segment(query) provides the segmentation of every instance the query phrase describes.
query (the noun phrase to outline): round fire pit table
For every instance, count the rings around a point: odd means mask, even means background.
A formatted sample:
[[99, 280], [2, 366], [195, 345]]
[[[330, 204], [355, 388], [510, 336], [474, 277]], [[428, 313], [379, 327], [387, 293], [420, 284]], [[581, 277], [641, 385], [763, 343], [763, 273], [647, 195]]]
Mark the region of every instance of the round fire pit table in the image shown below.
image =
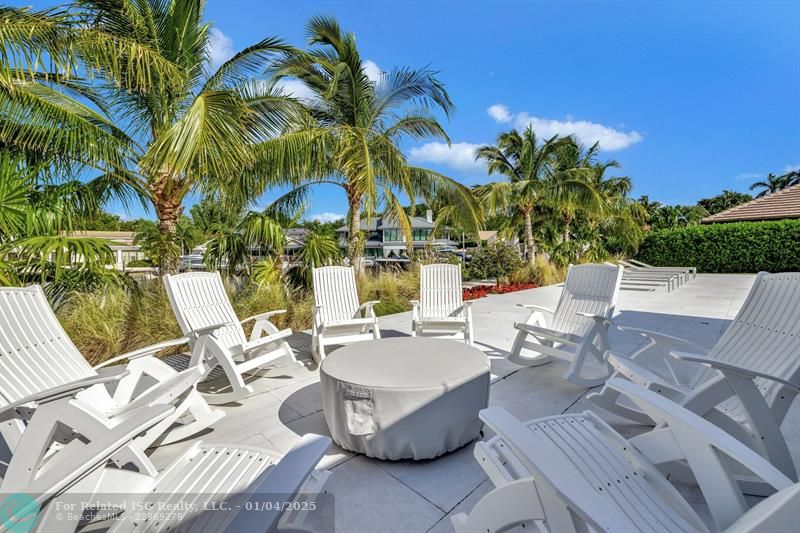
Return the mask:
[[333, 440], [343, 448], [379, 459], [431, 459], [465, 445], [479, 435], [482, 425], [477, 412], [487, 407], [490, 381], [490, 365], [485, 353], [461, 342], [437, 339], [404, 337], [361, 342], [342, 347], [323, 360], [320, 370], [324, 414]]

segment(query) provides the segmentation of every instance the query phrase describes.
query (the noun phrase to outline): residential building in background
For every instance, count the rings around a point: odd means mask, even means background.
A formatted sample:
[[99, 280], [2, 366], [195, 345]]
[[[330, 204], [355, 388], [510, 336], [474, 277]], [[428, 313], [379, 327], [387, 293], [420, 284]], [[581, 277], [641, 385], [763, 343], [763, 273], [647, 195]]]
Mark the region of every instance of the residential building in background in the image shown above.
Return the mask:
[[[406, 238], [397, 221], [390, 216], [382, 216], [361, 220], [359, 229], [366, 234], [365, 251], [365, 258], [375, 260], [402, 261], [408, 259], [408, 248]], [[454, 249], [459, 245], [451, 239], [450, 231], [445, 228], [443, 238], [434, 239], [433, 231], [435, 226], [432, 211], [428, 210], [425, 217], [410, 217], [413, 249], [421, 249], [429, 245], [439, 249]], [[346, 250], [349, 233], [346, 225], [337, 229], [337, 234], [342, 248]]]

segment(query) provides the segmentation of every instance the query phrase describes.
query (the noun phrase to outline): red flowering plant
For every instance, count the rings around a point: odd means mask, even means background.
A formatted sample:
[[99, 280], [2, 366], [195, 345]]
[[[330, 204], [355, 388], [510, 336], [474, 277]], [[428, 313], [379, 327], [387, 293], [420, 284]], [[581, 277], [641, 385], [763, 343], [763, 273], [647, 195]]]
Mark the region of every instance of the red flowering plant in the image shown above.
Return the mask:
[[502, 294], [535, 288], [538, 286], [533, 283], [508, 283], [510, 284], [498, 285], [481, 285], [463, 289], [463, 300], [466, 301], [485, 297], [489, 294]]

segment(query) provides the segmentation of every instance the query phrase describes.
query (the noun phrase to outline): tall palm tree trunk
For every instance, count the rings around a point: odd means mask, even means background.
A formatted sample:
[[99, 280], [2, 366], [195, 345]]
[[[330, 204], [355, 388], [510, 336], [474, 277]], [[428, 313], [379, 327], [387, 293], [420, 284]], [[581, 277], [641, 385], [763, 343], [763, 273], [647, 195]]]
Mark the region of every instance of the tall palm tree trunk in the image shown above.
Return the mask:
[[351, 265], [357, 273], [361, 272], [363, 267], [362, 263], [363, 249], [363, 245], [360, 233], [360, 195], [349, 193], [348, 196], [349, 209], [348, 216], [348, 255]]
[[563, 241], [561, 242], [569, 242], [570, 240], [570, 228], [572, 220], [572, 217], [567, 216], [564, 218]]
[[[158, 220], [158, 227], [161, 234], [168, 238], [169, 242], [175, 242], [176, 238], [178, 221], [183, 210], [182, 198], [174, 192], [171, 182], [165, 173], [161, 173], [156, 179], [151, 181], [150, 188], [152, 199]], [[161, 264], [159, 265], [160, 275], [177, 273], [179, 269], [179, 256], [174, 253], [165, 253], [162, 257]]]
[[531, 210], [529, 209], [524, 211], [524, 221], [525, 241], [526, 257], [529, 265], [534, 267], [535, 263], [536, 250], [533, 237], [532, 224]]

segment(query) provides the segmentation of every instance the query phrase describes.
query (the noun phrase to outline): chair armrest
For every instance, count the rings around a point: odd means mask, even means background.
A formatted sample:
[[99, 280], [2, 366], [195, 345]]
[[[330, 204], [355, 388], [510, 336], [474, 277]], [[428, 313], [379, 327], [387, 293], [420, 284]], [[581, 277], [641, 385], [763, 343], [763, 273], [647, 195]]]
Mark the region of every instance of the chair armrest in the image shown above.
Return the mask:
[[784, 379], [766, 373], [719, 360], [698, 354], [674, 351], [670, 351], [669, 355], [679, 360], [691, 362], [719, 370], [724, 373], [734, 373], [752, 379], [758, 377], [770, 380], [779, 383], [792, 389], [800, 393], [800, 387], [793, 383]]
[[532, 311], [537, 311], [549, 314], [554, 316], [554, 310], [535, 305], [527, 304], [517, 304], [517, 307], [523, 308]]
[[251, 321], [255, 320], [264, 319], [268, 319], [274, 315], [286, 313], [285, 309], [280, 310], [276, 310], [257, 314], [244, 319], [240, 321], [241, 325]]
[[637, 333], [649, 339], [655, 344], [666, 349], [667, 352], [674, 349], [679, 349], [681, 347], [690, 349], [694, 353], [706, 353], [707, 349], [691, 341], [681, 338], [645, 329], [626, 326], [617, 326], [621, 331], [633, 333]]
[[418, 306], [420, 302], [418, 301], [420, 300], [409, 300], [409, 303], [413, 306]]
[[589, 318], [597, 322], [605, 323], [607, 325], [616, 327], [616, 324], [610, 319], [605, 316], [597, 314], [591, 313], [581, 312], [577, 312], [576, 314], [583, 317]]
[[93, 367], [96, 370], [113, 364], [123, 360], [131, 360], [152, 355], [167, 348], [183, 345], [188, 343], [189, 339], [185, 337], [181, 337], [181, 338], [165, 341], [131, 351], [110, 359], [100, 364]]
[[14, 402], [12, 402], [0, 408], [0, 421], [13, 417], [12, 413], [18, 408], [30, 403], [42, 404], [57, 400], [67, 396], [71, 396], [81, 391], [89, 388], [95, 385], [104, 384], [118, 381], [129, 375], [129, 371], [121, 367], [118, 372], [109, 372], [99, 375], [92, 376], [71, 382], [31, 394]]
[[368, 314], [372, 317], [375, 317], [373, 309], [373, 305], [380, 303], [380, 301], [367, 301], [359, 306], [359, 307], [353, 318], [356, 318], [363, 311]]
[[223, 322], [216, 324], [210, 325], [195, 329], [185, 333], [185, 337], [192, 338], [196, 338], [201, 336], [210, 334], [219, 329], [233, 325], [235, 324], [231, 322]]

